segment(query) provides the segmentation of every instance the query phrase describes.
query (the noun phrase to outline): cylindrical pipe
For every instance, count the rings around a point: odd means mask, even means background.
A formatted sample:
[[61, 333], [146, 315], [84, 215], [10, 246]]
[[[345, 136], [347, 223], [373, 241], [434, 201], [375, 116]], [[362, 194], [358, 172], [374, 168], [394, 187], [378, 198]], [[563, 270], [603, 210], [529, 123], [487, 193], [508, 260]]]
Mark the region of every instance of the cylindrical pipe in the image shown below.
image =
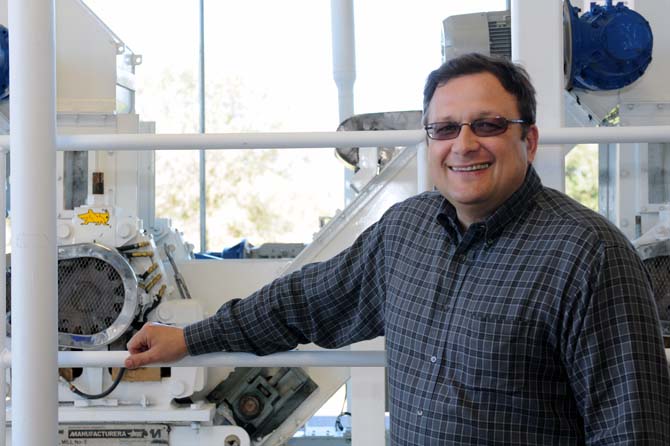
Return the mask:
[[[333, 68], [333, 77], [338, 90], [338, 124], [354, 115], [354, 84], [356, 77], [355, 52], [355, 34], [353, 0], [331, 0], [331, 25]], [[344, 179], [344, 194], [345, 204], [349, 203], [356, 197], [351, 185], [354, 173], [348, 169], [343, 169]]]
[[[57, 149], [64, 151], [77, 151], [86, 150], [97, 151], [189, 150], [209, 149], [216, 150], [229, 149], [302, 148], [359, 147], [390, 146], [413, 146], [425, 140], [424, 130], [389, 130], [379, 131], [268, 133], [193, 134], [120, 134], [58, 135], [56, 141]], [[657, 126], [603, 127], [548, 128], [540, 129], [540, 144], [586, 144], [609, 143], [659, 143], [670, 142], [670, 125]], [[9, 138], [3, 134], [0, 138], [0, 146], [9, 146]]]
[[354, 21], [353, 0], [331, 0], [331, 27], [332, 39], [333, 73], [334, 80], [338, 89], [339, 118], [340, 123], [354, 114], [354, 84], [356, 77], [355, 48], [355, 32]]
[[[154, 367], [168, 366], [177, 367], [286, 367], [294, 366], [311, 367], [385, 367], [385, 351], [292, 351], [263, 356], [259, 356], [249, 353], [216, 353], [187, 357], [177, 362], [169, 364], [153, 364]], [[60, 351], [58, 355], [58, 366], [63, 368], [72, 367], [122, 367], [129, 353], [125, 351]], [[12, 352], [7, 351], [2, 354], [1, 364], [8, 367], [17, 359], [12, 360]]]
[[417, 156], [416, 154], [417, 172], [417, 193], [421, 193], [432, 189], [432, 182], [430, 178], [428, 166], [428, 148], [425, 143], [421, 143], [416, 146]]
[[[204, 8], [204, 0], [199, 0], [199, 69], [198, 73], [199, 81], [199, 133], [203, 135], [206, 131], [205, 85], [205, 63]], [[206, 175], [206, 150], [200, 150], [199, 155], [199, 216], [200, 238], [200, 252], [206, 252], [207, 248], [206, 223]]]
[[[57, 139], [57, 145], [60, 150], [70, 151], [75, 150], [113, 150], [117, 151], [134, 150], [179, 150], [220, 149], [311, 148], [354, 147], [366, 147], [399, 145], [410, 146], [416, 144], [425, 138], [425, 132], [421, 130], [395, 130], [391, 131], [320, 132], [288, 133], [241, 133], [219, 134], [134, 134], [80, 135], [60, 135]], [[4, 142], [0, 136], [0, 145]]]
[[10, 77], [12, 92], [10, 98], [11, 118], [10, 123], [12, 182], [11, 194], [12, 208], [11, 222], [12, 232], [12, 353], [14, 360], [12, 375], [12, 443], [16, 445], [39, 446], [58, 444], [57, 356], [57, 292], [56, 199], [55, 193], [56, 175], [55, 38], [55, 0], [9, 0], [9, 27], [12, 31]]
[[[7, 154], [5, 150], [0, 150], [0, 211], [2, 218], [0, 224], [0, 328], [0, 352], [6, 351], [6, 314], [7, 310], [6, 305], [6, 203], [6, 190], [5, 186], [6, 182]], [[0, 363], [0, 446], [5, 446], [6, 432], [6, 367]]]
[[[80, 151], [84, 150], [99, 151], [188, 150], [197, 150], [204, 148], [209, 150], [267, 148], [322, 148], [354, 146], [412, 146], [424, 141], [425, 134], [424, 130], [390, 130], [386, 131], [313, 132], [281, 133], [241, 133], [219, 134], [102, 134], [80, 135], [59, 135], [56, 139], [56, 149], [63, 151]], [[554, 128], [540, 129], [540, 144], [580, 144], [615, 143], [661, 143], [670, 141], [670, 126], [597, 127]], [[8, 135], [0, 135], [0, 146], [10, 146]]]

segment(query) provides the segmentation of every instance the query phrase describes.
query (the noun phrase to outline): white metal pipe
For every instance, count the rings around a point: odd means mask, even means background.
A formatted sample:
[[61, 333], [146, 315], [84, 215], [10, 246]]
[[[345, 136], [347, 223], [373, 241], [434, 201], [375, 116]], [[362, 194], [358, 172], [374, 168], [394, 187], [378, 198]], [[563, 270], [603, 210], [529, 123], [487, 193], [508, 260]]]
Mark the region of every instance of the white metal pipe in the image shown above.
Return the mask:
[[333, 68], [333, 75], [338, 91], [339, 117], [340, 123], [354, 114], [354, 84], [356, 77], [355, 48], [355, 32], [354, 21], [353, 0], [331, 0], [331, 21]]
[[[198, 6], [199, 24], [199, 69], [198, 73], [199, 109], [199, 133], [203, 135], [206, 131], [206, 110], [205, 103], [206, 99], [205, 92], [205, 37], [204, 4], [204, 0], [199, 0]], [[206, 150], [200, 150], [199, 155], [199, 216], [200, 238], [200, 252], [206, 252], [207, 248], [207, 241], [206, 218], [207, 214], [206, 195]]]
[[[168, 366], [177, 367], [286, 367], [290, 366], [311, 367], [385, 367], [385, 351], [350, 351], [342, 350], [340, 351], [292, 351], [263, 356], [259, 356], [249, 353], [214, 353], [196, 356], [190, 356], [174, 363], [166, 364], [153, 364], [154, 367]], [[60, 351], [58, 355], [58, 366], [63, 368], [72, 367], [122, 367], [129, 353], [125, 351]], [[2, 355], [0, 365], [10, 367], [13, 361], [13, 354], [6, 350]]]
[[60, 150], [155, 150], [216, 149], [313, 148], [389, 146], [393, 144], [410, 146], [419, 142], [426, 134], [421, 130], [403, 130], [399, 131], [323, 132], [283, 133], [241, 133], [219, 134], [180, 134], [174, 135], [144, 134], [76, 135], [60, 135], [57, 140], [57, 145]]
[[[5, 218], [6, 214], [6, 190], [5, 186], [6, 180], [7, 154], [3, 149], [0, 153], [0, 211], [2, 218], [0, 224], [0, 265], [0, 352], [6, 351], [6, 277], [5, 273], [6, 269], [6, 222]], [[6, 367], [0, 363], [0, 446], [5, 446], [6, 432]]]
[[[204, 148], [209, 150], [226, 149], [303, 148], [366, 147], [397, 145], [412, 146], [424, 141], [426, 133], [422, 130], [391, 130], [385, 131], [262, 133], [194, 134], [102, 134], [80, 135], [60, 135], [56, 137], [56, 149], [64, 151], [132, 151], [155, 150], [197, 150]], [[647, 143], [657, 143], [670, 142], [670, 125], [657, 126], [603, 127], [580, 127], [540, 129], [540, 144], [548, 144]], [[0, 146], [8, 147], [10, 143], [9, 136], [0, 134]]]
[[428, 160], [428, 149], [427, 144], [421, 143], [416, 146], [417, 156], [416, 155], [417, 172], [417, 193], [420, 193], [431, 190], [433, 186], [432, 181], [430, 180]]
[[[303, 148], [358, 147], [390, 146], [395, 145], [413, 146], [425, 140], [424, 130], [394, 130], [386, 131], [263, 133], [195, 134], [106, 134], [84, 135], [59, 135], [56, 139], [57, 150], [68, 151], [106, 151], [179, 150], [198, 150], [202, 148], [210, 150], [226, 149]], [[610, 143], [659, 143], [670, 142], [670, 125], [656, 126], [551, 128], [540, 129], [540, 144], [587, 144]], [[9, 136], [0, 134], [0, 146], [10, 146]]]
[[[424, 141], [425, 135], [423, 130], [392, 130], [384, 131], [317, 132], [269, 133], [191, 134], [119, 134], [59, 135], [56, 139], [56, 149], [64, 151], [132, 151], [155, 150], [198, 150], [202, 148], [210, 150], [225, 149], [303, 148], [366, 147], [397, 145], [412, 146]], [[540, 144], [651, 143], [659, 143], [670, 142], [670, 125], [656, 126], [551, 128], [540, 129]], [[10, 146], [8, 135], [0, 135], [0, 146]]]
[[56, 177], [55, 38], [54, 0], [10, 0], [8, 27], [12, 33], [10, 48], [11, 119], [10, 124], [12, 179], [11, 197], [12, 207], [12, 352], [14, 359], [12, 374], [12, 444], [24, 446], [42, 446], [58, 444], [57, 349], [57, 288], [56, 203], [55, 191]]

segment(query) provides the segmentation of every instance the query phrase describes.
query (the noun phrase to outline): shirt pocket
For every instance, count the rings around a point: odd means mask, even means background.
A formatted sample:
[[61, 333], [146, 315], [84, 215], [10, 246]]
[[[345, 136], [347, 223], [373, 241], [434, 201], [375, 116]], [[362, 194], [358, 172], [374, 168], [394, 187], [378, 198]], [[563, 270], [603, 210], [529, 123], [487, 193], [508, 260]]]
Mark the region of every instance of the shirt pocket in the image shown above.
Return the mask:
[[536, 348], [539, 341], [530, 321], [518, 318], [475, 314], [468, 317], [454, 340], [455, 360], [455, 379], [465, 387], [472, 390], [493, 391], [515, 394], [523, 391], [527, 381], [529, 369], [532, 365], [533, 357], [537, 359]]

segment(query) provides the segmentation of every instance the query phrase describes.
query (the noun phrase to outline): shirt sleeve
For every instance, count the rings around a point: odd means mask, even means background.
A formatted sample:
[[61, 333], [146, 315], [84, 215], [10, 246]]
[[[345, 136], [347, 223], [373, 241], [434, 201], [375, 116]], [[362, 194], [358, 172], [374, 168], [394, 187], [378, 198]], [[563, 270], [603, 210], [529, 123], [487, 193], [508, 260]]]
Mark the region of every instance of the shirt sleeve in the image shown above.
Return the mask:
[[598, 250], [589, 283], [585, 284], [580, 303], [575, 306], [566, 351], [566, 368], [579, 410], [583, 418], [586, 444], [599, 445], [670, 445], [670, 380], [657, 311], [651, 286], [645, 267], [631, 248], [624, 246], [601, 246]]
[[335, 348], [383, 335], [385, 290], [384, 267], [383, 225], [379, 221], [362, 233], [352, 246], [331, 259], [324, 262], [306, 265], [300, 270], [277, 279], [245, 299], [235, 299], [224, 304], [214, 316], [187, 326], [184, 331], [188, 350], [191, 355], [220, 351], [252, 352], [261, 355], [293, 349], [299, 344], [312, 342], [326, 348]]

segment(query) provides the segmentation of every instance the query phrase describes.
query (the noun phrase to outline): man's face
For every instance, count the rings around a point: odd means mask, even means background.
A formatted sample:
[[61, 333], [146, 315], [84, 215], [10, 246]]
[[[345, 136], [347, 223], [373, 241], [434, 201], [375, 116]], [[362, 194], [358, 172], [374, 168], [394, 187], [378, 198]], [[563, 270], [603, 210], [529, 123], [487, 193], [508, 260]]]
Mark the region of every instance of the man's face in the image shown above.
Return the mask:
[[[431, 177], [436, 187], [456, 209], [459, 219], [466, 227], [489, 216], [520, 187], [524, 180], [528, 165], [533, 161], [537, 147], [538, 132], [535, 126], [531, 126], [525, 140], [521, 139], [522, 125], [511, 123], [505, 132], [497, 136], [483, 137], [476, 136], [468, 125], [462, 127], [459, 136], [451, 140], [429, 140], [429, 160]], [[520, 119], [516, 98], [505, 90], [495, 76], [489, 73], [480, 73], [455, 78], [436, 89], [428, 110], [428, 123], [453, 121], [458, 123], [469, 122], [479, 118], [500, 116], [509, 119]]]

